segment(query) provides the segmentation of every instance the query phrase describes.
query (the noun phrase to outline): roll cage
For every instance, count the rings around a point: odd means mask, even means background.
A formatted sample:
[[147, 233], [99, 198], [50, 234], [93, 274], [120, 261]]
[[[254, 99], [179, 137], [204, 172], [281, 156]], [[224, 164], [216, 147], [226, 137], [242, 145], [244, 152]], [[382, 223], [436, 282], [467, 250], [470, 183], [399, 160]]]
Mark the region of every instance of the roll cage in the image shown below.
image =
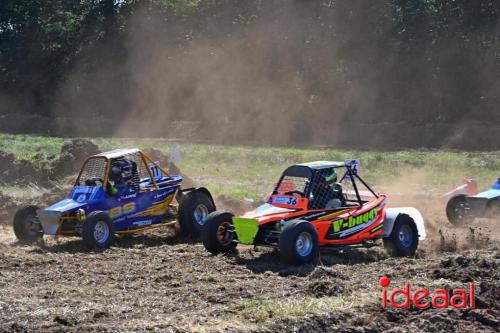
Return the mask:
[[[344, 173], [338, 181], [340, 184], [345, 180], [349, 180], [352, 184], [355, 200], [346, 198], [346, 202], [352, 203], [358, 207], [367, 202], [363, 200], [358, 187], [357, 182], [358, 180], [377, 200], [380, 196], [368, 185], [358, 173], [357, 166], [353, 159], [345, 162], [322, 162], [322, 164], [300, 164], [291, 166], [284, 171], [274, 189], [272, 193], [273, 195], [290, 193], [294, 192], [299, 194], [308, 199], [312, 194], [315, 182], [318, 182], [320, 174], [326, 170], [331, 170], [336, 173], [338, 169], [343, 169]], [[303, 186], [303, 191], [297, 190], [286, 191], [286, 186], [282, 186], [288, 179], [298, 178], [307, 179], [306, 181], [302, 181], [300, 186]]]
[[109, 183], [109, 175], [112, 162], [118, 159], [128, 159], [132, 161], [136, 164], [137, 168], [134, 182], [137, 182], [137, 186], [140, 191], [153, 189], [158, 190], [166, 180], [170, 179], [169, 174], [157, 163], [152, 160], [144, 153], [137, 149], [119, 149], [91, 156], [85, 160], [80, 171], [74, 186], [85, 186], [89, 180], [96, 180], [102, 183], [102, 187], [106, 189]]

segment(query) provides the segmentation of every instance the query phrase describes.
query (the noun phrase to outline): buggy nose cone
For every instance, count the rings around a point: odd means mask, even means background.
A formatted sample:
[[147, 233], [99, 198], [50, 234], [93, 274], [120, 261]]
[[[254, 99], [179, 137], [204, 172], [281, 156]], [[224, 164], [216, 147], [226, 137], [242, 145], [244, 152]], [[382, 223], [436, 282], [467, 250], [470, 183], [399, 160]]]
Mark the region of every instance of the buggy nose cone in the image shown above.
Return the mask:
[[42, 209], [38, 209], [37, 214], [41, 223], [44, 233], [44, 234], [49, 235], [56, 235], [60, 223], [59, 222], [62, 213], [57, 211], [53, 211]]

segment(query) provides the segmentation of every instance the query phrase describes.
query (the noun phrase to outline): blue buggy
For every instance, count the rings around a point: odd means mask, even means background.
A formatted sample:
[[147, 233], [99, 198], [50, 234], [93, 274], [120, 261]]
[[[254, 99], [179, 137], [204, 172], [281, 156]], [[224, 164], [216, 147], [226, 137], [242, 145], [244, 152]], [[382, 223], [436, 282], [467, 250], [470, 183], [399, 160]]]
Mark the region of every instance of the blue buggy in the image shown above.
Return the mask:
[[488, 190], [478, 193], [475, 182], [471, 181], [465, 185], [461, 186], [446, 195], [450, 198], [447, 204], [446, 209], [447, 218], [453, 225], [460, 226], [465, 226], [473, 222], [477, 218], [498, 218], [500, 215], [500, 179], [498, 179]]
[[215, 203], [209, 191], [205, 187], [197, 188], [181, 189], [182, 177], [178, 175], [170, 175], [159, 165], [138, 149], [119, 149], [91, 156], [85, 161], [70, 194], [64, 199], [44, 209], [29, 205], [20, 208], [15, 214], [13, 224], [15, 234], [19, 241], [25, 243], [37, 242], [43, 235], [80, 236], [90, 248], [106, 248], [110, 246], [116, 235], [136, 233], [163, 226], [179, 223], [181, 232], [193, 236], [198, 235], [208, 214], [215, 211]]

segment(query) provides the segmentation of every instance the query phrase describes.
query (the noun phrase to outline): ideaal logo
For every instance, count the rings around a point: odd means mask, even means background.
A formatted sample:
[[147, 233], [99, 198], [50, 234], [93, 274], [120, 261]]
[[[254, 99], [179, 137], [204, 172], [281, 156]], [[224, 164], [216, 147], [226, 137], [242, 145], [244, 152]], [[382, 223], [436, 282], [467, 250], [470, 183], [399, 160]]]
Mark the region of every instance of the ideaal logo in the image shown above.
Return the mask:
[[[390, 279], [386, 276], [379, 278], [379, 283], [382, 288], [382, 308], [387, 308], [388, 301], [394, 308], [403, 308], [410, 309], [410, 301], [416, 309], [426, 309], [431, 307], [436, 309], [452, 307], [456, 309], [473, 308], [475, 307], [475, 289], [474, 282], [469, 282], [469, 292], [465, 289], [456, 289], [452, 290], [451, 295], [446, 289], [436, 289], [431, 293], [429, 290], [422, 288], [417, 289], [411, 293], [410, 286], [410, 282], [406, 282], [404, 289], [396, 288], [388, 293], [387, 288], [390, 284]], [[400, 295], [404, 300], [402, 303], [398, 303], [395, 298]]]

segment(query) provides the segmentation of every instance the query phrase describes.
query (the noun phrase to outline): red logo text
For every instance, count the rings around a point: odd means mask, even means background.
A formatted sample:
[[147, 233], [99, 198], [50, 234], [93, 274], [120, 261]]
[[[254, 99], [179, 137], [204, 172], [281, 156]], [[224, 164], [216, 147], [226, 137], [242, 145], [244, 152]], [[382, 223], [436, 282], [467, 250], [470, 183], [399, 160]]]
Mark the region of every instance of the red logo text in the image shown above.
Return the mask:
[[456, 309], [475, 308], [475, 289], [474, 282], [469, 282], [469, 290], [463, 289], [453, 289], [451, 293], [444, 289], [439, 288], [431, 292], [425, 288], [421, 288], [411, 291], [410, 282], [406, 282], [404, 288], [395, 288], [391, 291], [386, 290], [392, 281], [386, 276], [380, 278], [379, 283], [382, 288], [382, 308], [387, 308], [388, 303], [395, 308], [404, 308], [409, 309], [411, 303], [415, 308], [422, 309], [426, 309], [431, 307], [436, 309], [443, 308], [447, 308], [451, 307]]

